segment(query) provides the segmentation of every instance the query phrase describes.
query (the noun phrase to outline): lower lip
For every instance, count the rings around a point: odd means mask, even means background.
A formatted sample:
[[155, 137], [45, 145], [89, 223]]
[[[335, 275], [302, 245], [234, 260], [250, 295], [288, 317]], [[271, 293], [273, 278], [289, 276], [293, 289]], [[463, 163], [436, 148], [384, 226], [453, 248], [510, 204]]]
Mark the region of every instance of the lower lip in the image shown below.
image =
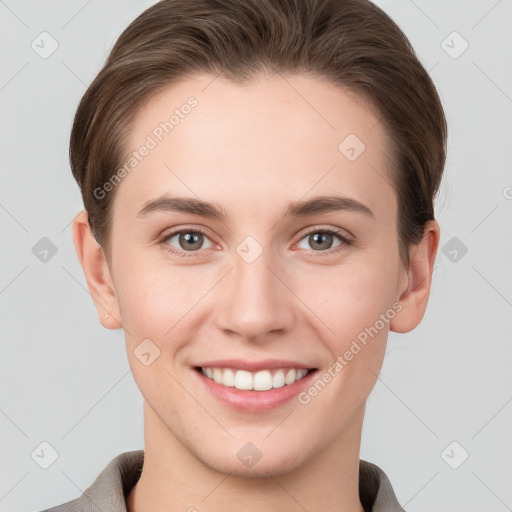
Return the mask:
[[317, 372], [317, 370], [311, 372], [301, 379], [292, 384], [264, 391], [246, 390], [240, 390], [234, 387], [224, 386], [205, 376], [199, 371], [194, 368], [194, 372], [214, 396], [233, 408], [238, 410], [255, 413], [269, 411], [277, 408], [283, 405], [301, 392], [304, 388], [308, 386], [312, 378]]

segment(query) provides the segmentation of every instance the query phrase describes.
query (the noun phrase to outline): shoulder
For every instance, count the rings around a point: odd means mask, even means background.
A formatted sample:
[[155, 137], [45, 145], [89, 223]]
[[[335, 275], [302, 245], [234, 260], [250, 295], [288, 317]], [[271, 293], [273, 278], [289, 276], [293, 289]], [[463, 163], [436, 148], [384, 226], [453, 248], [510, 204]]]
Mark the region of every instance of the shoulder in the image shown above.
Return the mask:
[[127, 495], [139, 479], [142, 469], [144, 457], [144, 450], [138, 450], [123, 453], [114, 458], [103, 470], [92, 484], [76, 499], [40, 512], [96, 512], [100, 510], [104, 512], [126, 512], [126, 506], [125, 499]]
[[360, 460], [359, 483], [359, 488], [360, 500], [365, 512], [405, 512], [399, 503], [397, 499], [389, 479], [383, 470], [375, 464], [364, 460]]

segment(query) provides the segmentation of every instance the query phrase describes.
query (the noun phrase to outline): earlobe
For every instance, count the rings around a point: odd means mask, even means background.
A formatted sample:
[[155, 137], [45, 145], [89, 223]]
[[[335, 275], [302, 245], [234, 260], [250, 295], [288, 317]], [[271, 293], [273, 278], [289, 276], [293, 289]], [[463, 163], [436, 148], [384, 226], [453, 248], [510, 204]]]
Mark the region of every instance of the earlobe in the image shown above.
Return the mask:
[[84, 273], [90, 293], [96, 308], [100, 322], [105, 328], [112, 329], [118, 329], [122, 327], [121, 317], [115, 289], [113, 283], [103, 250], [93, 236], [90, 229], [87, 212], [83, 210], [76, 215], [72, 223], [73, 238], [76, 252]]
[[407, 274], [406, 285], [399, 290], [398, 300], [403, 307], [390, 323], [390, 329], [395, 332], [404, 333], [413, 330], [423, 318], [427, 305], [431, 287], [432, 275], [440, 237], [440, 229], [438, 224], [434, 219], [426, 223], [422, 240], [410, 249], [410, 258], [409, 267], [405, 270]]

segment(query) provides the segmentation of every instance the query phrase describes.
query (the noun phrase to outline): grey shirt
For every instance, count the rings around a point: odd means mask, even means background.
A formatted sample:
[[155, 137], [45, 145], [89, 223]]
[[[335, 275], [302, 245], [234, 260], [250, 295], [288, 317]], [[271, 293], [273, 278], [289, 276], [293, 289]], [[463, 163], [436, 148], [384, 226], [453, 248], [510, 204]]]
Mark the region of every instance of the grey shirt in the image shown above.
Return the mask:
[[[100, 474], [89, 488], [78, 498], [56, 507], [49, 509], [43, 512], [127, 512], [126, 503], [126, 498], [139, 479], [142, 469], [144, 457], [144, 450], [124, 452], [112, 460]], [[389, 480], [383, 471], [377, 466], [369, 462], [360, 460], [359, 487], [360, 500], [365, 512], [405, 512], [397, 500]]]

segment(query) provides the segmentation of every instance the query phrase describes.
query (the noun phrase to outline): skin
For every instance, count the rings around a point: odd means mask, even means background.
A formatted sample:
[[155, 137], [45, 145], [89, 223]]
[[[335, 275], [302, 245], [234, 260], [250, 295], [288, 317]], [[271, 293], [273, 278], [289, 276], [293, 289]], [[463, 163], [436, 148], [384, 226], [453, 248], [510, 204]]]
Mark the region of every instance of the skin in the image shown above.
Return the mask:
[[[101, 324], [110, 329], [124, 328], [129, 364], [144, 398], [145, 462], [141, 478], [126, 500], [130, 511], [227, 511], [233, 503], [247, 511], [362, 511], [357, 489], [360, 440], [366, 399], [374, 385], [384, 358], [388, 329], [404, 333], [416, 327], [425, 313], [439, 238], [439, 227], [434, 220], [426, 224], [423, 240], [410, 250], [410, 264], [406, 269], [399, 256], [396, 194], [391, 185], [386, 135], [371, 107], [360, 97], [319, 79], [300, 75], [264, 77], [242, 85], [203, 74], [175, 84], [151, 98], [137, 114], [126, 147], [132, 150], [141, 146], [154, 128], [193, 95], [199, 104], [119, 183], [113, 205], [110, 264], [89, 231], [86, 211], [80, 212], [73, 221], [74, 241]], [[361, 332], [398, 302], [402, 308], [307, 406], [293, 399], [276, 410], [256, 414], [231, 409], [210, 395], [191, 368], [199, 362], [224, 358], [298, 360], [325, 372]], [[223, 221], [182, 212], [158, 211], [141, 218], [137, 215], [146, 203], [164, 194], [199, 199], [220, 204], [228, 217]], [[318, 213], [304, 217], [284, 217], [287, 204], [318, 196], [341, 196], [355, 199], [369, 208], [374, 216], [351, 210]], [[168, 249], [185, 250], [176, 235], [159, 243], [158, 238], [174, 229], [193, 230], [202, 227], [207, 233], [190, 257], [179, 256]], [[355, 161], [349, 161], [337, 148], [348, 134], [356, 134], [367, 148]], [[148, 337], [161, 352], [150, 366], [142, 365], [133, 352]], [[263, 250], [260, 256], [250, 264], [235, 251], [247, 236], [253, 237]], [[250, 440], [263, 455], [251, 469], [242, 464], [236, 453]], [[348, 245], [335, 236], [319, 247], [308, 235], [336, 228], [353, 240]]]

